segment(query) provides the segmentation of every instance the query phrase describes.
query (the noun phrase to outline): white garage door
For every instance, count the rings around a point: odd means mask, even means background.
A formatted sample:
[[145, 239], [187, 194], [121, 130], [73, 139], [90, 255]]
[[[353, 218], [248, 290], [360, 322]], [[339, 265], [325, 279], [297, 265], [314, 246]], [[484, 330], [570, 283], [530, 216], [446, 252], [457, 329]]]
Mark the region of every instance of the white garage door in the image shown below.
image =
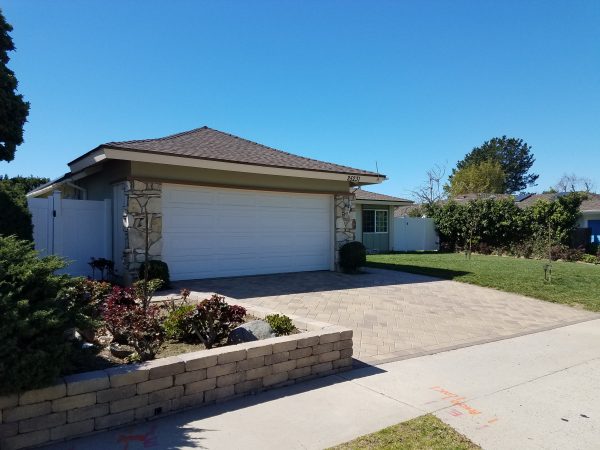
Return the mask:
[[164, 184], [163, 189], [163, 260], [168, 263], [172, 280], [263, 274], [330, 269], [332, 254], [332, 226], [333, 204], [331, 195], [299, 194], [174, 185]]

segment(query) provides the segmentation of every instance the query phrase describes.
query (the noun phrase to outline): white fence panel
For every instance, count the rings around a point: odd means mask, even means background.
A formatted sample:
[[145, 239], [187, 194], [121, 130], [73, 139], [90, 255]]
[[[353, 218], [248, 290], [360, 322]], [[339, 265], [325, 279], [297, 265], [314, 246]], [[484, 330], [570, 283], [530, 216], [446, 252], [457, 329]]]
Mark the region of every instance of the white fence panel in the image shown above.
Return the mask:
[[427, 218], [397, 217], [394, 220], [394, 242], [393, 251], [435, 251], [439, 250], [439, 238], [435, 229], [435, 225], [433, 219]]
[[71, 262], [62, 272], [75, 276], [86, 276], [91, 275], [91, 269], [88, 264], [91, 257], [112, 259], [112, 213], [110, 200], [98, 201], [61, 199], [59, 192], [46, 199], [29, 199], [28, 203], [34, 227], [34, 241], [36, 250], [42, 255], [55, 254], [63, 257]]

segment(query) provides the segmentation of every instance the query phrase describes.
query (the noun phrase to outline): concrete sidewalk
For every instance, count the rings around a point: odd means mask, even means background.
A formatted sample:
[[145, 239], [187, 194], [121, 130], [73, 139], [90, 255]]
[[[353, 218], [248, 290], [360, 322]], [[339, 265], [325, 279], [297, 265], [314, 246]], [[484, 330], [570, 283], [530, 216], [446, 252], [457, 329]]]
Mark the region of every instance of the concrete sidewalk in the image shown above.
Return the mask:
[[337, 444], [428, 412], [432, 412], [483, 447], [492, 449], [597, 448], [600, 441], [600, 319], [539, 333], [412, 359], [358, 369], [354, 371], [213, 406], [181, 413], [136, 426], [103, 433], [50, 447], [54, 449], [139, 449], [143, 448], [274, 449], [318, 449]]

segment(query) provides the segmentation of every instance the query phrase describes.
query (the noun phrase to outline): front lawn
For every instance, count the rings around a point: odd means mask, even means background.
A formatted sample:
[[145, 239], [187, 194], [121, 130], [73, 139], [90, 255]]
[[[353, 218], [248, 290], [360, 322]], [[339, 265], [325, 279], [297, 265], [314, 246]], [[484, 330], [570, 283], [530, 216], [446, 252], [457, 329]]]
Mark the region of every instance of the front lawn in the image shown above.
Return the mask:
[[552, 302], [574, 305], [580, 305], [586, 309], [600, 312], [600, 265], [565, 262], [552, 262], [552, 283], [544, 281], [544, 266], [547, 261], [495, 256], [473, 255], [469, 261], [464, 254], [452, 253], [398, 253], [393, 254], [369, 255], [367, 259], [369, 266], [396, 270], [439, 277], [520, 294]]
[[468, 450], [481, 449], [476, 445], [434, 416], [429, 414], [381, 430], [375, 433], [360, 437], [353, 441], [334, 447], [334, 450], [342, 450], [367, 449], [374, 450], [378, 449], [411, 450], [423, 449], [434, 450]]

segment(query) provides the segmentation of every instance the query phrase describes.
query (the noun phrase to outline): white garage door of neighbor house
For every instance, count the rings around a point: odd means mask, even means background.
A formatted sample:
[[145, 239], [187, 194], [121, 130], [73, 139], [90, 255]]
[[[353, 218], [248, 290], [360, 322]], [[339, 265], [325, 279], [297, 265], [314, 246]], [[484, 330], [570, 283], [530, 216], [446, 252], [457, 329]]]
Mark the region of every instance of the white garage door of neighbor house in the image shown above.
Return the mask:
[[332, 264], [333, 214], [333, 200], [331, 195], [299, 194], [163, 184], [163, 246], [162, 253], [164, 261], [168, 263], [172, 279], [177, 280], [319, 270], [329, 270]]

